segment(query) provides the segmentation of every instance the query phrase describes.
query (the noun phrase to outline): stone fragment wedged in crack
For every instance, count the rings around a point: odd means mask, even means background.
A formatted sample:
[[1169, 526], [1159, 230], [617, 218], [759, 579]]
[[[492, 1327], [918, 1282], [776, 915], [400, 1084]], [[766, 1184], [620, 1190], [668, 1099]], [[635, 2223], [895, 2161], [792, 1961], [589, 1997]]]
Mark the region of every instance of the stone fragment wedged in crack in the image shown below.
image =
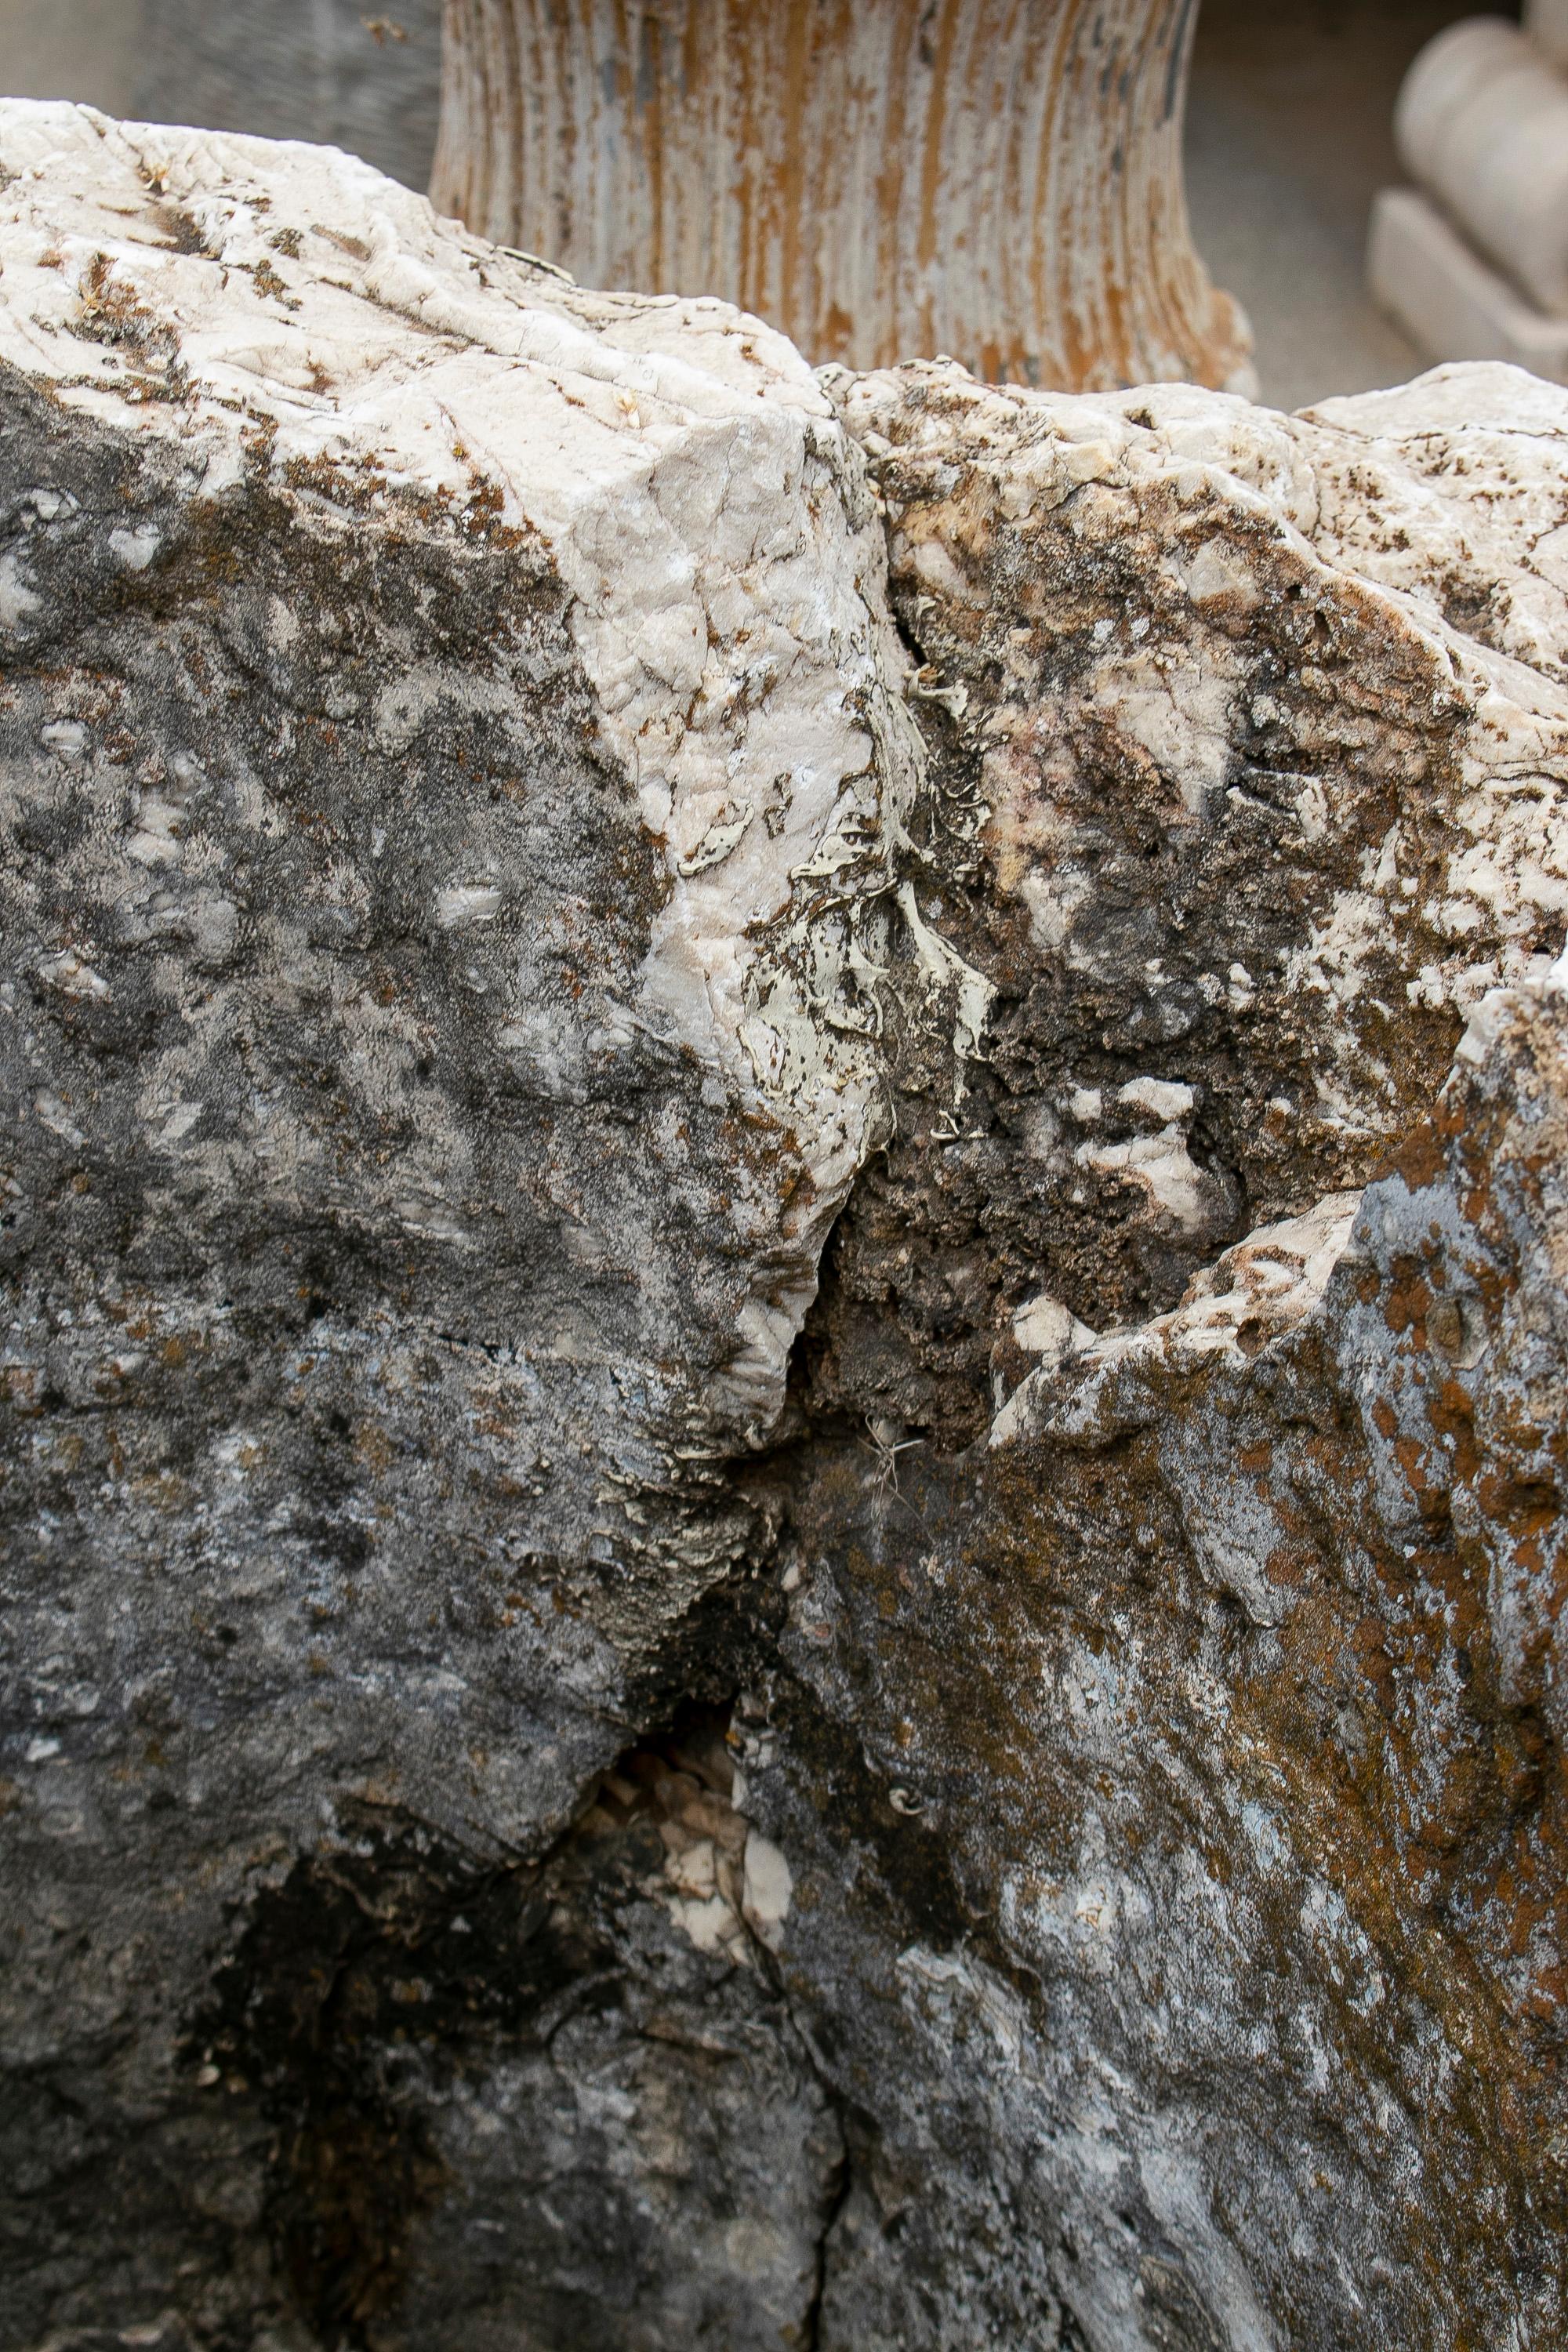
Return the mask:
[[1216, 1353], [1250, 1355], [1297, 1324], [1320, 1302], [1330, 1276], [1345, 1253], [1363, 1195], [1352, 1192], [1328, 1196], [1303, 1215], [1258, 1228], [1191, 1280], [1177, 1307], [1128, 1330], [1101, 1339], [1079, 1326], [1047, 1349], [991, 1423], [990, 1444], [1007, 1444], [1036, 1426], [1057, 1397], [1063, 1366], [1071, 1366], [1073, 1425], [1089, 1423], [1102, 1396], [1118, 1386], [1128, 1370], [1150, 1362], [1194, 1369]]
[[960, 369], [929, 365], [824, 380], [866, 450], [887, 516], [894, 610], [919, 661], [913, 698], [932, 756], [918, 823], [924, 906], [995, 992], [984, 1054], [960, 1120], [913, 1089], [899, 1104], [900, 1142], [863, 1178], [837, 1233], [812, 1350], [816, 1393], [959, 1444], [975, 1433], [1053, 1332], [1125, 1326], [1174, 1305], [1189, 1277], [1249, 1229], [1359, 1185], [1432, 1097], [1471, 1005], [1487, 988], [1549, 962], [1568, 921], [1568, 574], [1552, 552], [1563, 443], [1562, 392], [1505, 369], [1440, 370], [1416, 385], [1289, 419], [1179, 385], [1080, 400], [976, 383]]

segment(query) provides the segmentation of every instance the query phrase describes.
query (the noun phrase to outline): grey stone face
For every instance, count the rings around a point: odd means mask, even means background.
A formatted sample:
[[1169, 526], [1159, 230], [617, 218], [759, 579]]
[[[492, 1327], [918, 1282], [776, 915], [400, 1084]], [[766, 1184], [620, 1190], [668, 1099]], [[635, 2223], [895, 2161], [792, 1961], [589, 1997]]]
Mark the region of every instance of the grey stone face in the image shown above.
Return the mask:
[[[563, 541], [469, 463], [440, 400], [425, 401], [410, 434], [444, 427], [448, 479], [414, 477], [422, 444], [286, 447], [316, 391], [268, 415], [203, 373], [197, 347], [235, 247], [221, 151], [181, 140], [113, 159], [130, 249], [53, 249], [18, 232], [74, 336], [63, 372], [40, 380], [10, 353], [4, 422], [6, 1228], [6, 1812], [16, 1935], [7, 1995], [20, 2095], [7, 2116], [25, 2206], [5, 2325], [28, 2344], [63, 2324], [143, 2325], [244, 2330], [293, 2301], [330, 2332], [380, 2306], [399, 2234], [460, 2160], [395, 2128], [313, 2012], [279, 2057], [247, 2028], [218, 2074], [200, 2049], [214, 1984], [286, 1923], [297, 1967], [335, 1979], [357, 1948], [339, 1915], [371, 1916], [410, 1852], [431, 1884], [408, 1934], [552, 1844], [608, 1765], [674, 1693], [730, 1687], [700, 1604], [757, 1562], [762, 1523], [724, 1472], [784, 1366], [772, 1320], [812, 1268], [822, 1206], [788, 1091], [766, 1100], [682, 1014], [680, 940], [703, 929], [586, 666]], [[288, 177], [255, 184], [257, 334], [289, 329], [311, 295], [301, 236], [351, 264], [369, 250], [343, 194], [382, 202], [374, 175], [331, 160], [288, 215]], [[103, 134], [70, 109], [16, 110], [16, 162], [90, 182]], [[807, 863], [837, 803], [834, 742], [820, 724], [799, 738], [823, 804], [756, 824], [770, 854]], [[705, 2259], [682, 2267], [656, 2247], [632, 2263], [627, 2310], [717, 2295]], [[773, 2254], [735, 2257], [785, 2313], [805, 2295], [794, 2241], [818, 2189], [802, 2186]], [[847, 549], [850, 465], [814, 460], [805, 415], [778, 422]], [[752, 562], [742, 642], [772, 626], [767, 566], [795, 558], [787, 527]], [[629, 527], [591, 478], [573, 514], [581, 538]], [[740, 2078], [766, 2024], [717, 1995]], [[763, 2111], [821, 2096], [778, 2054]], [[387, 2181], [348, 2197], [322, 2171], [386, 2159]], [[318, 2059], [340, 2090], [300, 2119], [295, 2092]], [[638, 2069], [641, 2027], [610, 2030], [602, 2063]], [[664, 2089], [673, 2133], [699, 2094], [676, 2062]], [[672, 492], [654, 564], [685, 562]], [[548, 2083], [505, 2091], [523, 2116], [551, 2112]], [[848, 723], [843, 768], [876, 767], [875, 748]], [[689, 388], [722, 408], [741, 402], [699, 366]], [[368, 1863], [340, 1887], [321, 1844]], [[171, 266], [191, 310], [155, 307]], [[266, 2012], [282, 1995], [264, 1970], [247, 1994]], [[742, 766], [745, 707], [721, 739]], [[451, 341], [411, 333], [412, 366]]]
[[[34, 1975], [54, 2017], [100, 2035], [149, 2002], [172, 2030], [240, 1874], [359, 1798], [491, 1858], [547, 1833], [626, 1736], [628, 1666], [594, 1615], [628, 1625], [603, 1496], [626, 1452], [625, 1395], [668, 1408], [663, 1318], [680, 1316], [689, 1376], [734, 1286], [702, 1254], [727, 1180], [720, 1120], [676, 1053], [616, 1018], [662, 894], [650, 852], [602, 747], [547, 557], [468, 517], [443, 532], [410, 505], [373, 537], [325, 491], [285, 502], [258, 478], [212, 503], [178, 473], [99, 433], [63, 435], [43, 403], [13, 386], [5, 446], [8, 510], [36, 600], [5, 678], [6, 1094], [16, 1122], [6, 1213], [8, 1464], [4, 1496], [11, 1725], [44, 1802], [13, 1856], [23, 1985]], [[642, 1214], [644, 1175], [671, 1127], [686, 1139], [679, 1194]], [[721, 1553], [743, 1518], [721, 1500], [683, 1513]], [[62, 2235], [88, 2261], [87, 2221], [72, 2197]], [[670, 1274], [661, 1297], [647, 1277], [663, 1231]], [[667, 1583], [653, 1613], [667, 1626], [682, 1600]]]
[[1176, 387], [1089, 401], [990, 390], [943, 366], [817, 382], [776, 336], [721, 307], [590, 295], [482, 245], [348, 159], [0, 106], [0, 1007], [5, 1326], [0, 1354], [0, 2345], [5, 2350], [748, 2352], [1546, 2350], [1564, 2319], [1562, 1674], [1568, 880], [1562, 393], [1485, 369], [1290, 420]]
[[851, 2158], [853, 2188], [828, 2245], [824, 2342], [1052, 2341], [1034, 2250], [1085, 2343], [1266, 2344], [1369, 2342], [1551, 2341], [1563, 2307], [1561, 2021], [1553, 1997], [1563, 1815], [1555, 1641], [1538, 1611], [1563, 1574], [1563, 1129], [1568, 1004], [1561, 983], [1494, 1000], [1489, 1036], [1392, 1173], [1368, 1188], [1319, 1297], [1256, 1280], [1292, 1263], [1289, 1228], [1254, 1237], [1203, 1299], [1153, 1325], [1121, 1361], [1036, 1381], [1030, 1422], [999, 1446], [954, 1465], [904, 1458], [897, 1492], [868, 1475], [854, 1447], [818, 1447], [795, 1500], [792, 1613], [771, 1698], [771, 1750], [747, 1801], [820, 1899], [793, 1917], [784, 1978], [841, 2086], [877, 2084], [879, 2129]]
[[[18, 1119], [6, 1248], [15, 1283], [5, 1376], [24, 1444], [5, 1494], [18, 1610], [16, 1706], [60, 1792], [115, 1752], [110, 1811], [84, 1804], [81, 1834], [110, 1843], [167, 1805], [169, 1896], [207, 1822], [309, 1821], [321, 1801], [301, 1768], [331, 1753], [330, 1777], [460, 1833], [524, 1843], [571, 1809], [587, 1759], [613, 1753], [625, 1669], [584, 1608], [612, 1552], [602, 1494], [625, 1446], [622, 1397], [657, 1395], [671, 1301], [700, 1372], [704, 1324], [727, 1294], [696, 1236], [717, 1218], [718, 1119], [672, 1054], [614, 1015], [646, 944], [660, 884], [595, 726], [542, 552], [406, 517], [368, 547], [354, 514], [241, 483], [216, 506], [100, 435], [63, 438], [36, 401], [13, 405], [5, 451], [35, 604], [7, 680], [8, 1090]], [[610, 1238], [673, 1121], [689, 1134], [680, 1195]], [[647, 1279], [662, 1223], [670, 1247], [670, 1291]]]

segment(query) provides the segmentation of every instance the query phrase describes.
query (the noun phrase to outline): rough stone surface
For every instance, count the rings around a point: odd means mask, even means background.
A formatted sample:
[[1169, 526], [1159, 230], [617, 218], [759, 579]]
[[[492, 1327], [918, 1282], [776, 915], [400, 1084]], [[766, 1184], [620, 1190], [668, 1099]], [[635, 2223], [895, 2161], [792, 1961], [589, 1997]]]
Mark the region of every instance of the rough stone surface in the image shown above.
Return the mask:
[[1561, 394], [1503, 370], [1470, 370], [1294, 420], [1163, 385], [1110, 401], [995, 391], [929, 367], [843, 381], [837, 397], [868, 449], [887, 507], [894, 600], [913, 648], [934, 762], [926, 832], [933, 912], [997, 991], [985, 1050], [958, 1134], [910, 1111], [898, 1147], [870, 1170], [834, 1241], [839, 1277], [818, 1388], [960, 1437], [987, 1419], [998, 1320], [1044, 1292], [1093, 1330], [1173, 1305], [1189, 1276], [1253, 1224], [1357, 1182], [1427, 1104], [1477, 995], [1554, 954], [1568, 914], [1563, 780], [1568, 755], [1568, 575], [1548, 552], [1561, 513]]
[[1038, 2347], [1038, 2352], [1546, 2352], [1568, 2320], [1562, 1635], [1568, 1340], [1568, 395], [1502, 370], [1462, 370], [1290, 420], [1176, 386], [1086, 399], [987, 388], [941, 364], [817, 381], [777, 336], [718, 304], [589, 295], [468, 236], [345, 157], [0, 106], [0, 696], [7, 1320], [4, 1342], [0, 2347], [232, 2352]]
[[[6, 2323], [27, 2343], [92, 2299], [101, 2258], [73, 2202], [102, 2166], [132, 2168], [126, 2221], [149, 2272], [174, 2275], [184, 2219], [145, 2220], [139, 2184], [171, 2171], [207, 2197], [206, 2165], [156, 2154], [161, 2131], [203, 2138], [178, 2039], [244, 1887], [370, 1804], [489, 1861], [551, 1838], [672, 1685], [703, 1596], [761, 1557], [761, 1523], [725, 1473], [774, 1419], [825, 1232], [883, 1114], [858, 965], [873, 946], [883, 846], [918, 747], [888, 683], [881, 543], [854, 453], [789, 347], [719, 308], [592, 299], [435, 225], [425, 202], [334, 154], [114, 125], [72, 108], [11, 108], [4, 118], [5, 792], [8, 1473], [5, 1494], [21, 1887], [17, 2062], [43, 2106], [12, 2113], [63, 2210], [40, 2189]], [[87, 2050], [124, 2043], [85, 2114], [66, 2087]], [[107, 2244], [122, 2206], [100, 2186]]]

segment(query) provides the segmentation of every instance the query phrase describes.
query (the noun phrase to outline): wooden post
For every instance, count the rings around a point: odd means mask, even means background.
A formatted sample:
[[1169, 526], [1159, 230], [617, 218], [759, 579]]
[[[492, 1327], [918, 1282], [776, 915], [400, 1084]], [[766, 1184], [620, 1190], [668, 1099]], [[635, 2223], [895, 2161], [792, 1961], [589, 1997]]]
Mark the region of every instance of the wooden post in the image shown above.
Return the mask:
[[1250, 389], [1249, 333], [1236, 302], [1214, 288], [1192, 247], [1183, 183], [1181, 136], [1196, 0], [447, 0], [441, 125], [431, 193], [438, 207], [488, 236], [549, 257], [589, 285], [723, 296], [786, 330], [812, 360], [868, 367], [946, 352], [987, 377], [1086, 390], [1171, 377]]

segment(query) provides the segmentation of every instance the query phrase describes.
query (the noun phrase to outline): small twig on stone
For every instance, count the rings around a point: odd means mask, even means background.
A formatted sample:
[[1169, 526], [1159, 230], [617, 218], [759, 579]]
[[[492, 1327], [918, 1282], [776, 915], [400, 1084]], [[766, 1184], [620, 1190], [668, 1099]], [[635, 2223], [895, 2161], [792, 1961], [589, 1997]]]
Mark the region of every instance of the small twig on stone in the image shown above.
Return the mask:
[[868, 1417], [868, 1438], [859, 1441], [864, 1449], [872, 1454], [877, 1465], [873, 1476], [879, 1499], [884, 1499], [889, 1490], [900, 1501], [903, 1500], [897, 1475], [897, 1458], [902, 1452], [915, 1448], [925, 1441], [919, 1439], [901, 1439], [898, 1433], [902, 1424], [887, 1419]]

